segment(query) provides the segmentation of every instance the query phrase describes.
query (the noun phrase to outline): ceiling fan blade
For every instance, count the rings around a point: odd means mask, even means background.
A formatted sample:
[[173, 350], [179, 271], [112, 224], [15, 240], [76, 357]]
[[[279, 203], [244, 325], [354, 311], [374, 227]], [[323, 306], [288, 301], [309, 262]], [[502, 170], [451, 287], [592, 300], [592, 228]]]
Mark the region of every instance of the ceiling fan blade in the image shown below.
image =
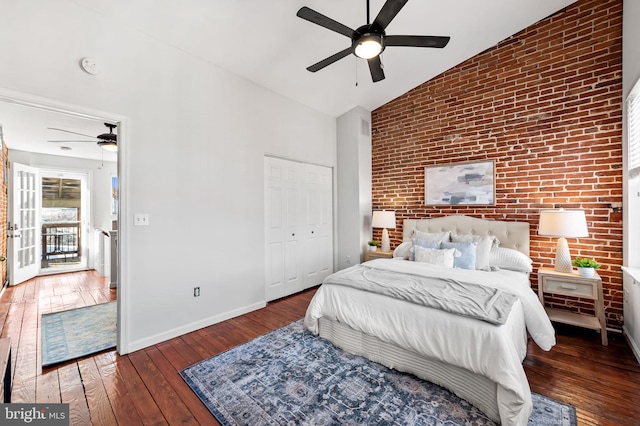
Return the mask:
[[409, 0], [387, 0], [378, 14], [374, 21], [374, 24], [378, 25], [383, 31], [395, 17], [408, 1]]
[[297, 13], [297, 16], [306, 20], [350, 38], [353, 36], [354, 30], [340, 23], [305, 6], [300, 9]]
[[385, 76], [382, 67], [380, 56], [375, 57], [367, 60], [371, 74], [373, 82], [377, 82], [385, 79]]
[[47, 142], [56, 143], [95, 143], [98, 141], [78, 140], [47, 140]]
[[311, 72], [315, 72], [320, 70], [329, 65], [347, 56], [352, 53], [351, 47], [335, 54], [311, 66], [307, 67], [307, 70]]
[[397, 35], [390, 36], [385, 36], [384, 42], [385, 46], [397, 46], [420, 47], [443, 48], [448, 44], [450, 37], [446, 36], [419, 36]]
[[93, 136], [71, 131], [63, 129], [58, 128], [48, 127], [48, 129], [53, 130], [61, 131], [64, 132], [79, 135], [91, 138], [96, 138]]

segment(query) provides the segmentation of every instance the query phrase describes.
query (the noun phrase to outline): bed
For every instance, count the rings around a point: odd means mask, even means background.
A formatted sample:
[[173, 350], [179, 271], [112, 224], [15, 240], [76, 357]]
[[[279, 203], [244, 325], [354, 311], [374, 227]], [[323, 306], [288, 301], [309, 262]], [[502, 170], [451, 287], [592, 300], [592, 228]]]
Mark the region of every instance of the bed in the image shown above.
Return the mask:
[[[326, 279], [311, 301], [304, 319], [308, 329], [347, 351], [398, 370], [407, 372], [445, 387], [482, 410], [493, 421], [506, 425], [526, 425], [532, 409], [531, 394], [522, 363], [526, 355], [527, 341], [530, 336], [543, 350], [549, 350], [555, 343], [554, 330], [536, 295], [530, 288], [529, 223], [487, 220], [460, 215], [432, 219], [403, 220], [403, 242], [394, 253], [394, 259], [377, 259], [336, 272]], [[423, 286], [434, 286], [436, 292], [451, 293], [450, 289], [443, 290], [444, 283], [464, 284], [462, 291], [473, 291], [473, 297], [460, 297], [458, 292], [452, 299], [464, 299], [461, 306], [443, 308], [432, 296], [432, 290], [422, 290]], [[423, 256], [461, 255], [470, 246], [475, 252], [472, 266], [452, 268], [447, 257], [444, 265]], [[488, 300], [480, 310], [491, 311], [492, 318], [487, 318], [473, 306], [475, 298]], [[430, 238], [438, 248], [419, 246]], [[417, 296], [405, 292], [419, 289]], [[503, 302], [496, 302], [498, 296], [504, 298]], [[391, 282], [380, 285], [385, 280]]]

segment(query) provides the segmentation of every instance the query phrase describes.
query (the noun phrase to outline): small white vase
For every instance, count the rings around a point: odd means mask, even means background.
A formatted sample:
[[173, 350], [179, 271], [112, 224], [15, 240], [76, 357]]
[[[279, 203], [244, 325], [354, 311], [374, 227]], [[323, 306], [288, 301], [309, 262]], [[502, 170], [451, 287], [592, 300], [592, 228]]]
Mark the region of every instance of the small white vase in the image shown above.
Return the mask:
[[578, 267], [578, 272], [580, 276], [587, 277], [593, 277], [595, 273], [595, 268], [589, 267]]
[[377, 250], [377, 246], [369, 246], [369, 251], [375, 252]]

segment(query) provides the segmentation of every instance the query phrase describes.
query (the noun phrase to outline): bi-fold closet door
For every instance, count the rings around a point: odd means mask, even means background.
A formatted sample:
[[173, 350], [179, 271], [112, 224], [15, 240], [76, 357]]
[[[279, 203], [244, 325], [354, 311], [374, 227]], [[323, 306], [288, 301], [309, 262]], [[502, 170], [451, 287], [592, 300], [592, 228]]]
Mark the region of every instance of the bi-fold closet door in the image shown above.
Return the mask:
[[333, 272], [332, 168], [271, 157], [264, 158], [265, 183], [265, 272], [266, 300], [272, 300], [292, 294], [321, 283], [325, 277]]

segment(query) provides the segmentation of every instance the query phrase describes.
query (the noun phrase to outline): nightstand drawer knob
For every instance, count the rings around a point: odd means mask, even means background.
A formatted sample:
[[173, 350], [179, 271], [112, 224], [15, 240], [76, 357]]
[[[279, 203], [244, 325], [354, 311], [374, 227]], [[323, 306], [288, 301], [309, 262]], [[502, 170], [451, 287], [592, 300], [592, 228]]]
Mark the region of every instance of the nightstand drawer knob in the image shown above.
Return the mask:
[[561, 288], [566, 289], [572, 290], [576, 290], [578, 287], [574, 285], [565, 284], [561, 284]]

